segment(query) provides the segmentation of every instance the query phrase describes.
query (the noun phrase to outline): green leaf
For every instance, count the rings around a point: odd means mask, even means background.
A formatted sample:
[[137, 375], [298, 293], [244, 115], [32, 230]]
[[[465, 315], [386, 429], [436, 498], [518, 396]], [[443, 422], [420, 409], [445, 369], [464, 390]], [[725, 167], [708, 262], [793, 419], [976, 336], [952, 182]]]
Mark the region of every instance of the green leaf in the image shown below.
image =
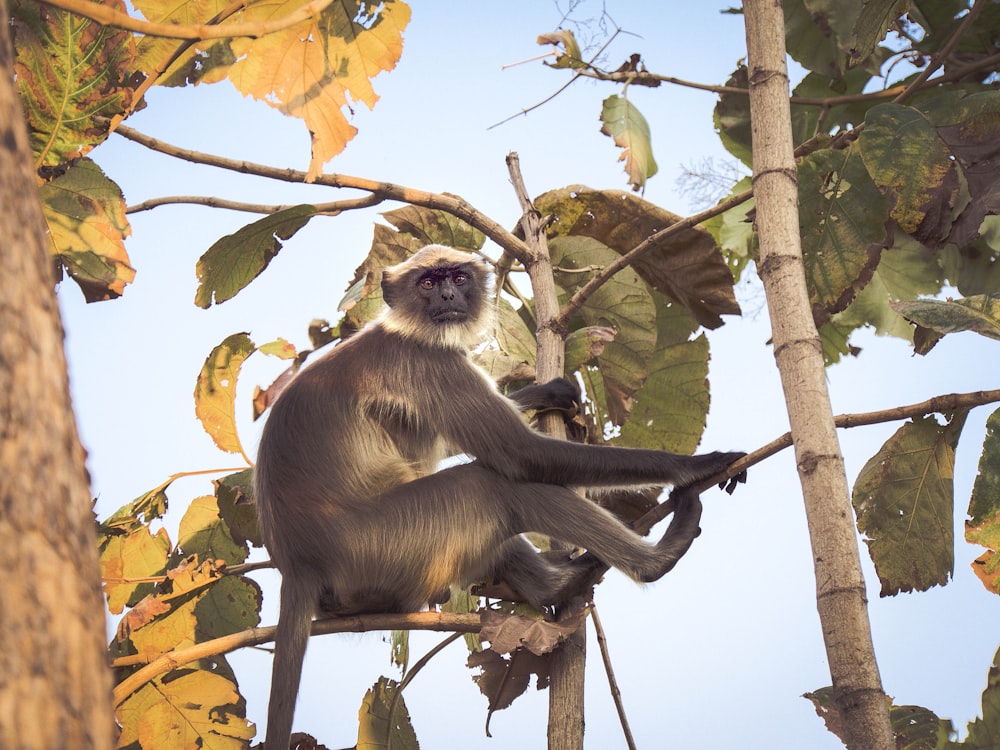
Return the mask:
[[221, 450], [231, 453], [244, 454], [238, 435], [235, 418], [235, 401], [237, 380], [241, 366], [254, 350], [254, 344], [246, 333], [237, 333], [228, 337], [219, 345], [215, 347], [207, 358], [199, 374], [194, 393], [196, 415], [206, 431]]
[[178, 541], [178, 546], [183, 555], [198, 554], [201, 559], [211, 559], [222, 560], [229, 564], [236, 564], [244, 562], [249, 552], [247, 546], [236, 542], [227, 524], [220, 516], [218, 501], [214, 496], [203, 496], [192, 500], [180, 522]]
[[995, 655], [987, 676], [987, 686], [983, 692], [981, 700], [982, 716], [968, 724], [968, 735], [961, 747], [967, 750], [989, 750], [997, 746], [997, 737], [1000, 737], [1000, 650]]
[[[906, 705], [902, 706], [890, 705], [889, 710], [896, 747], [902, 750], [937, 750], [945, 747], [949, 738], [954, 735], [954, 727], [949, 719], [941, 719], [929, 710], [918, 706]], [[825, 687], [803, 695], [813, 704], [817, 714], [824, 720], [827, 729], [846, 744], [847, 740], [835, 700], [833, 687]]]
[[602, 125], [601, 132], [613, 138], [615, 145], [623, 149], [618, 161], [624, 161], [629, 184], [637, 191], [643, 189], [648, 178], [656, 174], [658, 168], [652, 153], [650, 130], [647, 122], [639, 110], [624, 96], [613, 95], [604, 100], [601, 115]]
[[953, 519], [953, 473], [955, 448], [968, 410], [955, 414], [948, 425], [940, 426], [933, 416], [926, 416], [903, 425], [866, 464], [855, 483], [852, 499], [857, 516], [858, 529], [863, 534], [882, 585], [881, 596], [916, 590], [926, 590], [935, 585], [945, 585], [953, 573], [954, 563]]
[[534, 335], [514, 309], [510, 303], [501, 298], [497, 302], [497, 319], [495, 327], [496, 340], [501, 350], [515, 360], [533, 366], [535, 362], [537, 349], [537, 343]]
[[169, 481], [145, 493], [119, 509], [99, 526], [103, 533], [112, 533], [116, 531], [129, 531], [146, 526], [154, 520], [160, 518], [167, 512], [167, 496], [165, 492], [170, 483]]
[[[96, 22], [54, 7], [22, 0], [11, 3], [16, 53], [15, 74], [28, 124], [36, 167], [60, 165], [85, 154], [107, 137], [107, 126], [96, 123], [95, 116], [110, 118], [131, 108], [133, 90], [126, 82], [130, 81], [129, 70], [135, 51], [132, 33]], [[106, 4], [122, 12], [126, 11], [125, 3], [118, 0]]]
[[118, 186], [108, 178], [94, 162], [88, 159], [80, 159], [59, 176], [38, 188], [53, 255], [80, 287], [88, 302], [118, 298], [124, 291], [125, 285], [132, 282], [135, 275], [123, 242], [131, 231], [125, 213], [125, 201]]
[[[614, 340], [609, 342], [598, 359], [608, 397], [609, 417], [613, 423], [620, 425], [627, 419], [633, 396], [645, 381], [656, 342], [656, 309], [649, 290], [633, 269], [626, 268], [616, 274], [588, 299], [580, 311], [584, 325], [613, 327], [616, 332]], [[549, 243], [553, 265], [566, 271], [556, 271], [555, 279], [558, 286], [569, 294], [587, 280], [587, 274], [570, 272], [574, 269], [605, 266], [617, 257], [616, 253], [600, 242], [588, 237], [556, 237]]]
[[614, 340], [615, 332], [613, 328], [602, 326], [585, 326], [570, 333], [565, 342], [565, 369], [567, 373], [572, 373], [580, 367], [600, 356], [608, 343]]
[[[841, 78], [848, 68], [848, 56], [839, 44], [838, 31], [848, 33], [856, 16], [855, 5], [841, 6], [841, 11], [849, 13], [851, 18], [836, 13], [837, 9], [829, 0], [783, 0], [782, 7], [784, 13], [786, 49], [789, 55], [807, 69], [837, 79]], [[840, 23], [832, 24], [831, 9], [835, 18], [839, 15]]]
[[195, 297], [195, 304], [206, 309], [214, 303], [222, 303], [233, 297], [264, 271], [283, 246], [284, 241], [289, 239], [317, 213], [317, 209], [310, 205], [299, 205], [273, 214], [243, 227], [233, 234], [225, 236], [213, 244], [197, 262], [196, 271], [199, 282]]
[[228, 526], [234, 540], [242, 546], [247, 541], [257, 547], [264, 546], [255, 505], [252, 498], [253, 476], [253, 468], [248, 469], [228, 475], [214, 482], [216, 495], [218, 502], [219, 515]]
[[417, 750], [419, 746], [403, 698], [398, 692], [398, 683], [385, 677], [381, 677], [366, 694], [359, 711], [359, 729], [356, 750], [386, 750], [390, 746], [396, 750]]
[[292, 360], [299, 356], [295, 346], [282, 337], [275, 340], [275, 341], [260, 345], [257, 350], [263, 354], [285, 360]]
[[260, 624], [260, 610], [262, 599], [261, 589], [255, 581], [244, 576], [224, 575], [210, 586], [196, 599], [194, 610], [196, 621], [195, 637], [197, 641], [201, 642], [237, 633]]
[[981, 295], [955, 300], [918, 300], [895, 303], [892, 307], [910, 321], [922, 327], [944, 334], [966, 331], [973, 331], [989, 338], [1000, 339], [1000, 294], [994, 295]]
[[862, 158], [869, 173], [876, 184], [895, 199], [890, 215], [902, 230], [932, 248], [940, 246], [950, 231], [952, 220], [952, 209], [956, 202], [959, 190], [958, 170], [949, 149], [923, 114], [914, 108], [892, 103], [874, 106], [866, 116], [865, 125], [858, 142]]
[[678, 315], [684, 315], [691, 322], [682, 307], [658, 304], [657, 326], [659, 333], [656, 350], [650, 365], [648, 378], [635, 397], [635, 403], [621, 431], [621, 444], [633, 447], [653, 448], [683, 454], [692, 454], [700, 442], [705, 426], [709, 403], [708, 373], [709, 345], [704, 333], [691, 341], [686, 339], [670, 341], [671, 334], [679, 327], [674, 319]]
[[853, 147], [842, 151], [827, 149], [815, 152], [804, 159], [799, 168], [800, 229], [807, 281], [814, 307], [830, 315], [843, 310], [870, 279], [878, 263], [881, 251], [888, 241], [885, 224], [889, 213], [889, 201], [875, 186]]
[[860, 12], [855, 21], [852, 33], [853, 42], [850, 46], [850, 56], [852, 61], [862, 60], [871, 55], [878, 43], [882, 41], [895, 20], [909, 9], [912, 0], [867, 0], [861, 4]]
[[988, 418], [986, 424], [986, 434], [968, 511], [970, 525], [976, 526], [1000, 514], [1000, 409], [996, 409]]
[[380, 214], [400, 232], [407, 234], [420, 241], [421, 245], [432, 244], [440, 244], [470, 252], [480, 251], [485, 242], [485, 235], [461, 219], [441, 210], [409, 205]]
[[[721, 93], [713, 113], [713, 122], [725, 149], [748, 167], [752, 166], [751, 130], [748, 94]], [[725, 84], [727, 88], [735, 88], [747, 91], [749, 86], [747, 67], [741, 63], [727, 80]]]
[[873, 326], [878, 334], [895, 336], [907, 341], [913, 341], [913, 328], [895, 308], [894, 303], [900, 300], [911, 300], [923, 295], [939, 293], [942, 285], [940, 268], [935, 255], [924, 246], [903, 234], [897, 237], [893, 247], [884, 251], [871, 279], [845, 311], [834, 316], [833, 320], [839, 325], [854, 329], [867, 325]]

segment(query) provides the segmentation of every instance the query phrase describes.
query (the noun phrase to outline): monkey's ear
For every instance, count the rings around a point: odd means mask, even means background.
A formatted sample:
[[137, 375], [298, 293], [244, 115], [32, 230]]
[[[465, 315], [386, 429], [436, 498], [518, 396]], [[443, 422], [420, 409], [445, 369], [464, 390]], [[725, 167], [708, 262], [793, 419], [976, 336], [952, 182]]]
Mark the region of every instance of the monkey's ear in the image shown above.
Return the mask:
[[392, 307], [397, 299], [398, 284], [398, 280], [390, 273], [390, 269], [383, 269], [381, 283], [381, 288], [384, 301], [388, 306]]

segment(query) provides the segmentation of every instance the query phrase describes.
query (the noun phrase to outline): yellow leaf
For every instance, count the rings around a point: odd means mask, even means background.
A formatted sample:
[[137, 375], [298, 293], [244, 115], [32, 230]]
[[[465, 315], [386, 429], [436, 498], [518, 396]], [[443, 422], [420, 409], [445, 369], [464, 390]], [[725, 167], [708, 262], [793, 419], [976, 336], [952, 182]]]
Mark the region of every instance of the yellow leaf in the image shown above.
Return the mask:
[[[343, 150], [358, 130], [348, 122], [344, 109], [351, 112], [353, 103], [361, 102], [371, 109], [378, 100], [370, 80], [380, 73], [394, 68], [402, 52], [402, 32], [410, 18], [409, 6], [398, 0], [387, 0], [366, 16], [349, 14], [346, 4], [333, 3], [318, 16], [294, 27], [256, 39], [234, 39], [231, 45], [237, 61], [230, 69], [229, 78], [240, 91], [284, 112], [304, 120], [312, 136], [312, 156], [308, 173], [310, 181], [318, 177], [325, 163]], [[264, 0], [248, 7], [244, 15], [245, 22], [264, 21], [285, 17], [306, 0]]]
[[244, 361], [254, 350], [254, 344], [244, 332], [230, 336], [210, 353], [199, 374], [194, 394], [196, 415], [219, 449], [232, 453], [243, 453], [235, 422], [235, 407], [236, 387], [239, 371]]
[[77, 161], [63, 174], [40, 187], [39, 191], [48, 228], [52, 252], [70, 275], [80, 286], [88, 302], [119, 297], [135, 275], [123, 242], [131, 232], [125, 213], [125, 202], [118, 186], [109, 179], [94, 162], [85, 158]]

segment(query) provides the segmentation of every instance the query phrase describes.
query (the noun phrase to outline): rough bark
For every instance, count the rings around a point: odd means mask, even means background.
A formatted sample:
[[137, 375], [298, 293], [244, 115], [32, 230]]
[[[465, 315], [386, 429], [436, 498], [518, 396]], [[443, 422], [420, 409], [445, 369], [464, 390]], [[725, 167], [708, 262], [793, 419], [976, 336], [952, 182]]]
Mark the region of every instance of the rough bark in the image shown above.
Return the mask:
[[[532, 256], [522, 259], [528, 273], [534, 298], [537, 335], [536, 379], [540, 384], [564, 375], [565, 339], [553, 324], [558, 318], [559, 308], [542, 217], [532, 204], [522, 179], [517, 155], [512, 153], [507, 156], [508, 167], [522, 210], [521, 229]], [[584, 713], [584, 695], [587, 639], [585, 627], [581, 626], [552, 655], [549, 688], [549, 717], [547, 731], [548, 750], [582, 750], [585, 724]], [[542, 415], [538, 429], [560, 439], [566, 439], [565, 425], [557, 414]]]
[[[9, 28], [0, 33], [0, 286], [0, 610], [0, 632], [5, 640], [0, 652], [0, 748], [110, 748], [112, 744], [111, 675], [106, 662], [105, 621], [100, 595], [96, 544], [85, 463], [70, 404], [62, 330], [53, 287], [52, 267], [32, 166], [30, 146], [14, 83], [13, 60]], [[0, 16], [7, 28], [8, 5], [0, 0]]]
[[794, 161], [784, 40], [784, 24], [780, 0], [746, 0], [743, 4], [746, 24], [753, 147], [753, 180], [760, 245], [759, 272], [764, 284], [773, 332], [774, 353], [782, 381], [805, 502], [817, 581], [817, 602], [837, 703], [851, 750], [889, 750], [895, 746], [874, 652], [847, 479], [833, 420], [820, 341], [813, 320], [806, 286], [799, 232], [796, 165]]

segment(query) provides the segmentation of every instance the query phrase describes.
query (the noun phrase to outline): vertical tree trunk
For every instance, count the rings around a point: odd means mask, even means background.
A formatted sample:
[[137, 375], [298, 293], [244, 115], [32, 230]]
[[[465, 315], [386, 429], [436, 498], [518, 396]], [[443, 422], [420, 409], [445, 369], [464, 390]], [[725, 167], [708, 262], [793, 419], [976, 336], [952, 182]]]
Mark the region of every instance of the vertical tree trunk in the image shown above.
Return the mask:
[[773, 332], [774, 353], [783, 385], [807, 514], [817, 580], [817, 602], [837, 703], [850, 750], [891, 750], [895, 745], [875, 657], [867, 611], [866, 589], [861, 570], [847, 479], [832, 416], [820, 340], [813, 321], [805, 278], [798, 226], [797, 173], [793, 152], [782, 6], [779, 0], [744, 0], [747, 39], [754, 171], [753, 179], [760, 244], [759, 272], [764, 284]]
[[112, 747], [111, 676], [106, 662], [105, 619], [100, 597], [96, 544], [86, 470], [70, 404], [61, 324], [53, 288], [52, 265], [34, 177], [30, 147], [15, 85], [7, 0], [0, 0], [0, 16], [4, 27], [0, 37], [0, 572], [0, 632], [5, 640], [0, 651], [0, 747], [21, 749], [108, 748]]
[[[522, 209], [521, 226], [526, 242], [534, 257], [521, 259], [529, 275], [535, 306], [537, 342], [536, 381], [542, 383], [564, 375], [565, 340], [561, 332], [554, 329], [551, 323], [558, 317], [559, 309], [543, 219], [532, 203], [523, 182], [517, 154], [512, 153], [507, 156], [508, 169]], [[584, 733], [584, 700], [586, 653], [586, 629], [582, 625], [552, 654], [549, 688], [548, 750], [582, 750]], [[541, 415], [539, 430], [561, 439], [566, 439], [565, 427], [559, 414]]]

